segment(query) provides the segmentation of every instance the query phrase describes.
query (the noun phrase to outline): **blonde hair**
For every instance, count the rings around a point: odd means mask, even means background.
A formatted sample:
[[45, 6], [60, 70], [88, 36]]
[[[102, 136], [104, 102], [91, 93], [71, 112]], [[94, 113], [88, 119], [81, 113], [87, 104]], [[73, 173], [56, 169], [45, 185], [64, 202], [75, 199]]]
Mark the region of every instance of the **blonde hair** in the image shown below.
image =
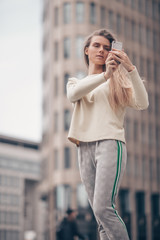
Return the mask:
[[[109, 101], [112, 108], [115, 112], [117, 110], [119, 106], [124, 107], [128, 105], [131, 99], [132, 95], [132, 89], [131, 84], [127, 76], [127, 72], [121, 64], [120, 64], [113, 74], [110, 79], [109, 88]], [[85, 52], [86, 48], [89, 47], [93, 36], [102, 36], [109, 40], [111, 46], [112, 41], [116, 40], [115, 39], [115, 37], [111, 33], [104, 29], [100, 29], [92, 33], [86, 40], [84, 47], [84, 57], [86, 65], [89, 66], [89, 60], [88, 56]], [[104, 64], [103, 66], [103, 71], [107, 70], [106, 69], [106, 67]]]

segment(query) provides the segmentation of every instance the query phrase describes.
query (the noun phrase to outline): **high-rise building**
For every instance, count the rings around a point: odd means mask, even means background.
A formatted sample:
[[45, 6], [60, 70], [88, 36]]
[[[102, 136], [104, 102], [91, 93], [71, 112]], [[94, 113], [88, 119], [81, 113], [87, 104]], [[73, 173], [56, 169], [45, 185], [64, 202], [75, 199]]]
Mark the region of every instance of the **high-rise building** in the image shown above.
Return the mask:
[[38, 183], [40, 179], [40, 157], [39, 144], [34, 142], [0, 135], [0, 240], [25, 240], [24, 236], [28, 231], [37, 234], [40, 230], [39, 231], [38, 218], [39, 198], [37, 189]]
[[[87, 69], [84, 63], [83, 56], [83, 45], [85, 37], [95, 30], [102, 28], [107, 28], [116, 34], [118, 40], [122, 41], [124, 49], [139, 71], [145, 82], [149, 96], [150, 105], [148, 109], [140, 112], [128, 109], [125, 123], [128, 154], [128, 159], [125, 176], [124, 176], [119, 195], [118, 207], [121, 215], [126, 223], [130, 237], [134, 240], [154, 240], [159, 239], [160, 235], [160, 119], [160, 70], [159, 66], [160, 58], [160, 0], [154, 0], [52, 0], [44, 0], [43, 15], [43, 140], [42, 147], [44, 178], [41, 188], [42, 196], [47, 201], [49, 210], [46, 228], [46, 239], [52, 240], [55, 239], [54, 235], [56, 222], [68, 207], [78, 208], [82, 213], [81, 218], [87, 223], [93, 217], [87, 212], [88, 205], [83, 187], [80, 180], [78, 169], [76, 147], [67, 140], [67, 135], [72, 111], [72, 107], [66, 96], [66, 86], [69, 76], [74, 76], [78, 78], [83, 78], [87, 73]], [[95, 239], [87, 229], [83, 227], [85, 233], [89, 234], [89, 239]]]

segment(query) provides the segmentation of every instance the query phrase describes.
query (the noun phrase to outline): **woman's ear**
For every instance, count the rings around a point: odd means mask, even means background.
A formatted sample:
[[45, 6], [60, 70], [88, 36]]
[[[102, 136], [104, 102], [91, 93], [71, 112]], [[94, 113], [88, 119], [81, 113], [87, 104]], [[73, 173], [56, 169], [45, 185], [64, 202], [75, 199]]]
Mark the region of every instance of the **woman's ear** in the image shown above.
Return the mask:
[[88, 47], [86, 47], [85, 50], [85, 54], [88, 55]]

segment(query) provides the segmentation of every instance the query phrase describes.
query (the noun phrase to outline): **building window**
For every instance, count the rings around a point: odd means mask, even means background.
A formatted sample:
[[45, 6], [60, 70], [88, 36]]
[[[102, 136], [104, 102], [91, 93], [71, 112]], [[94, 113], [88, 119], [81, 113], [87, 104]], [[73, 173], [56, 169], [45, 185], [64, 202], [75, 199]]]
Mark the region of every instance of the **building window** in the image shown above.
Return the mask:
[[20, 183], [20, 179], [16, 177], [12, 176], [10, 176], [0, 175], [0, 186], [8, 187], [12, 187], [15, 188], [19, 187]]
[[133, 41], [136, 41], [137, 40], [136, 35], [137, 37], [136, 24], [133, 20], [131, 23], [131, 37]]
[[100, 11], [100, 23], [101, 27], [106, 27], [106, 8], [103, 6], [101, 6]]
[[70, 154], [70, 148], [69, 147], [65, 147], [64, 152], [64, 168], [67, 169], [71, 167], [71, 163]]
[[126, 214], [131, 212], [130, 199], [129, 191], [127, 190], [120, 190], [119, 195], [120, 199], [120, 203], [122, 215], [123, 216]]
[[125, 130], [126, 135], [126, 139], [128, 140], [132, 139], [131, 138], [132, 133], [131, 135], [132, 132], [132, 128], [130, 127], [132, 127], [130, 119], [127, 119], [125, 123], [125, 127], [126, 131]]
[[158, 83], [158, 77], [159, 79], [158, 75], [159, 76], [158, 70], [159, 72], [158, 64], [155, 60], [154, 62], [154, 82], [157, 83]]
[[54, 169], [57, 170], [59, 165], [59, 158], [58, 151], [56, 148], [54, 151]]
[[64, 76], [64, 92], [65, 96], [67, 92], [67, 85], [69, 77], [69, 74], [67, 72]]
[[54, 96], [57, 97], [58, 95], [58, 78], [59, 77], [55, 76], [54, 81]]
[[55, 112], [54, 115], [54, 131], [55, 133], [58, 132], [58, 112]]
[[54, 9], [54, 25], [55, 27], [58, 26], [59, 22], [59, 9], [60, 8], [56, 7]]
[[0, 224], [5, 225], [13, 225], [17, 226], [19, 223], [19, 214], [17, 212], [1, 211], [0, 212]]
[[96, 22], [96, 7], [95, 3], [91, 2], [93, 3], [90, 3], [90, 22], [91, 24], [95, 24]]
[[65, 110], [64, 113], [64, 130], [67, 131], [69, 130], [70, 125], [71, 115], [69, 110]]
[[[154, 98], [155, 96], [155, 112], [156, 116], [160, 116], [160, 113], [159, 115], [160, 111], [159, 107], [160, 101], [160, 97], [156, 92]], [[158, 133], [157, 130], [156, 133]], [[156, 141], [157, 143], [157, 138]], [[159, 141], [158, 142], [159, 144]]]
[[144, 68], [145, 61], [144, 57], [140, 56], [140, 73], [143, 78], [145, 73]]
[[154, 0], [152, 2], [152, 13], [153, 19], [158, 19], [159, 11], [158, 13], [159, 10], [158, 1]]
[[138, 10], [141, 12], [143, 12], [144, 8], [143, 5], [143, 1], [142, 0], [138, 0]]
[[152, 98], [153, 100], [152, 94], [149, 90], [148, 92], [149, 104], [148, 111], [149, 109], [149, 113], [152, 113], [153, 109], [153, 102]]
[[67, 208], [71, 207], [71, 186], [67, 185], [60, 185], [56, 187], [56, 208], [63, 211], [69, 209]]
[[139, 158], [137, 154], [135, 154], [134, 162], [135, 170], [135, 177], [139, 177]]
[[66, 37], [65, 39], [64, 37], [64, 58], [66, 59], [70, 58], [71, 43], [71, 42], [70, 38]]
[[136, 1], [135, 0], [131, 0], [131, 6], [134, 10], [136, 7]]
[[121, 34], [122, 30], [121, 25], [122, 27], [121, 15], [119, 14], [117, 14], [116, 22], [117, 34]]
[[151, 199], [151, 204], [152, 216], [153, 218], [157, 216], [158, 218], [160, 215], [160, 198], [159, 194], [152, 194]]
[[137, 217], [140, 216], [138, 217], [143, 216], [145, 215], [145, 194], [142, 192], [137, 192], [136, 195], [136, 209]]
[[133, 51], [132, 56], [132, 61], [134, 65], [137, 65], [137, 58], [135, 53]]
[[[145, 12], [146, 16], [150, 16], [151, 6], [151, 1], [149, 0], [145, 0]], [[133, 0], [133, 1], [134, 1], [135, 0]]]
[[146, 126], [145, 122], [142, 122], [141, 125], [141, 140], [142, 144], [146, 143], [147, 139], [147, 132], [146, 129], [147, 131]]
[[126, 171], [127, 175], [130, 176], [131, 176], [131, 156], [129, 152], [127, 155]]
[[[154, 131], [153, 126], [151, 123], [149, 123], [149, 129], [148, 129], [148, 132], [149, 132], [149, 145], [152, 146], [154, 145], [154, 135], [153, 135], [153, 131]], [[153, 104], [152, 104], [152, 107], [153, 107]], [[153, 102], [152, 102], [153, 103]]]
[[58, 61], [58, 49], [59, 48], [58, 44], [59, 46], [58, 42], [55, 42], [54, 45], [54, 60], [57, 61]]
[[81, 58], [83, 57], [83, 52], [84, 38], [83, 36], [77, 36], [76, 39], [76, 58], [80, 59]]
[[19, 240], [19, 232], [15, 230], [0, 230], [0, 239], [2, 240], [6, 239], [4, 240], [11, 240], [9, 239], [15, 240]]
[[148, 58], [146, 62], [147, 66], [147, 80], [151, 81], [152, 76], [151, 65], [151, 60], [149, 59]]
[[109, 10], [108, 15], [108, 24], [110, 29], [113, 29], [114, 28], [113, 17], [113, 11]]
[[149, 159], [149, 163], [150, 177], [150, 181], [154, 180], [153, 179], [154, 173], [153, 174], [153, 169], [154, 159], [152, 158]]
[[135, 119], [134, 124], [134, 141], [137, 141], [138, 139], [138, 132], [139, 134], [138, 127], [138, 123]]
[[87, 209], [89, 207], [87, 195], [86, 191], [83, 184], [82, 185], [81, 183], [77, 185], [77, 201], [78, 209]]
[[153, 48], [155, 52], [158, 52], [159, 50], [159, 37], [157, 32], [155, 30], [153, 33]]
[[146, 43], [148, 48], [152, 48], [152, 32], [150, 28], [148, 27], [147, 26], [146, 33]]
[[141, 43], [142, 45], [143, 41], [143, 31], [142, 27], [143, 29], [141, 22], [139, 25], [139, 43]]
[[[160, 181], [160, 173], [159, 175], [160, 171], [160, 158], [157, 158], [157, 183], [159, 183]], [[159, 133], [159, 140], [160, 138], [160, 131]], [[158, 147], [159, 147], [159, 146], [158, 145]]]
[[124, 22], [124, 33], [127, 38], [130, 38], [130, 31], [131, 27], [130, 24], [131, 24], [128, 18], [125, 17]]
[[146, 159], [147, 161], [146, 156], [143, 155], [142, 158], [142, 178], [144, 183], [146, 176], [146, 169], [147, 171], [146, 166]]
[[82, 2], [77, 2], [76, 5], [76, 22], [79, 23], [83, 23], [84, 21], [84, 3]]
[[64, 3], [63, 8], [63, 18], [64, 24], [69, 24], [71, 21], [71, 4], [69, 3]]
[[18, 206], [20, 202], [20, 199], [18, 195], [5, 193], [0, 193], [0, 205], [16, 206]]

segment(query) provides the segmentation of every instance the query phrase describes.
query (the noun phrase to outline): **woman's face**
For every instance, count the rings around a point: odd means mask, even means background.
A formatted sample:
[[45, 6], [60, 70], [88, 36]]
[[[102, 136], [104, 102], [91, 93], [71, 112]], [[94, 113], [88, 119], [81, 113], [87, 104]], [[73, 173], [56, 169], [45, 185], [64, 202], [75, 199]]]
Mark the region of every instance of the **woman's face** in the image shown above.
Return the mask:
[[109, 52], [111, 48], [110, 45], [110, 41], [104, 37], [102, 36], [93, 36], [91, 40], [90, 46], [85, 49], [85, 54], [88, 55], [89, 62], [89, 66], [92, 63], [96, 65], [104, 65]]

